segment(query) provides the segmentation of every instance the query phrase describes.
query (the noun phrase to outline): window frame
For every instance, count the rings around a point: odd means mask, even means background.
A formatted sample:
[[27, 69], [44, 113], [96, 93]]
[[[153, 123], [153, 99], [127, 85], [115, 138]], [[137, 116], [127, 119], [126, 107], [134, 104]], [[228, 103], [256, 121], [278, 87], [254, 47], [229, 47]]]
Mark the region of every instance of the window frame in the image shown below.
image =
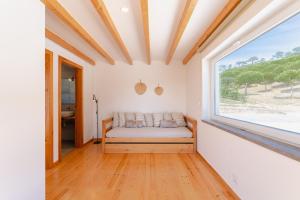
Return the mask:
[[256, 134], [264, 136], [275, 140], [295, 146], [300, 147], [300, 133], [290, 131], [251, 122], [218, 115], [216, 107], [219, 100], [218, 96], [216, 92], [219, 91], [219, 76], [217, 76], [216, 63], [223, 58], [227, 56], [237, 50], [241, 48], [245, 45], [271, 30], [295, 15], [300, 14], [300, 5], [296, 10], [293, 4], [288, 6], [279, 13], [273, 13], [274, 15], [272, 19], [266, 21], [262, 21], [258, 22], [256, 27], [242, 35], [237, 41], [243, 41], [236, 45], [232, 45], [226, 48], [224, 48], [215, 56], [208, 60], [209, 70], [210, 84], [209, 82], [210, 88], [209, 89], [211, 102], [210, 105], [210, 114], [209, 112], [210, 119], [219, 123], [227, 125]]

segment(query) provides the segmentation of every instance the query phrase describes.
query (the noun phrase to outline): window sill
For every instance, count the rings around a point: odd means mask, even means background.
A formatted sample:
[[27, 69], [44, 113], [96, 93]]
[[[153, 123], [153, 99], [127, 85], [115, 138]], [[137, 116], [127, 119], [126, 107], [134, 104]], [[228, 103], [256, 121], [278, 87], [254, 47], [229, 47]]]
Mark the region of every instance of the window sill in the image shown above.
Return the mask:
[[288, 157], [297, 161], [300, 162], [300, 148], [289, 144], [285, 143], [269, 138], [259, 135], [234, 127], [210, 120], [203, 120], [201, 121], [205, 123], [232, 134], [242, 138], [271, 150]]

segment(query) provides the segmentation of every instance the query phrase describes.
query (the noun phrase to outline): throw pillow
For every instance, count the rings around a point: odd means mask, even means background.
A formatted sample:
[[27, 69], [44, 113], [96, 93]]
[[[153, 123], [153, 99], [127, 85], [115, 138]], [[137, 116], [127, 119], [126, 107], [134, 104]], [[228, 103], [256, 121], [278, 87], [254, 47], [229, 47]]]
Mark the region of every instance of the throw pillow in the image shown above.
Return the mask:
[[136, 120], [135, 123], [136, 123], [136, 127], [139, 128], [143, 128], [144, 126], [143, 121], [141, 120]]
[[128, 120], [137, 120], [135, 118], [135, 114], [130, 112], [131, 113], [125, 113], [125, 118], [126, 122]]
[[137, 126], [136, 121], [132, 120], [127, 120], [126, 123], [125, 127], [128, 128], [136, 128]]
[[171, 113], [164, 113], [163, 116], [164, 120], [172, 120], [172, 116]]
[[182, 113], [172, 113], [172, 115], [173, 121], [174, 119], [179, 127], [183, 127], [187, 126], [186, 121], [185, 123], [184, 117]]
[[154, 113], [153, 115], [154, 123], [154, 127], [160, 127], [160, 123], [162, 119], [163, 121], [163, 113]]
[[163, 128], [177, 128], [178, 126], [175, 120], [162, 120], [160, 124], [160, 127]]
[[114, 113], [113, 114], [113, 128], [117, 128], [119, 125], [119, 116], [117, 112], [116, 112]]
[[126, 122], [125, 118], [125, 114], [122, 112], [120, 112], [119, 115], [119, 127], [125, 127], [125, 122]]
[[146, 126], [149, 127], [153, 127], [154, 126], [153, 117], [151, 113], [146, 113], [145, 116]]
[[146, 126], [145, 115], [142, 113], [135, 113], [136, 119], [136, 121], [141, 121], [142, 122], [142, 126], [145, 127]]

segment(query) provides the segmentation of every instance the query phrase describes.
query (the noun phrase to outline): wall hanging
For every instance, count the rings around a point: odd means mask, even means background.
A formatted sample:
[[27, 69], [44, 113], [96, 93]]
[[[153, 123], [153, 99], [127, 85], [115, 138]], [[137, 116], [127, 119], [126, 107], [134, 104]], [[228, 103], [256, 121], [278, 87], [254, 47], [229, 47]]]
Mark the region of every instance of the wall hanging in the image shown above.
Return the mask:
[[155, 93], [159, 96], [163, 94], [163, 90], [164, 91], [162, 87], [158, 84], [158, 85], [155, 89]]
[[144, 83], [140, 80], [140, 82], [136, 83], [135, 88], [135, 90], [138, 95], [142, 95], [146, 92], [147, 88], [146, 84]]

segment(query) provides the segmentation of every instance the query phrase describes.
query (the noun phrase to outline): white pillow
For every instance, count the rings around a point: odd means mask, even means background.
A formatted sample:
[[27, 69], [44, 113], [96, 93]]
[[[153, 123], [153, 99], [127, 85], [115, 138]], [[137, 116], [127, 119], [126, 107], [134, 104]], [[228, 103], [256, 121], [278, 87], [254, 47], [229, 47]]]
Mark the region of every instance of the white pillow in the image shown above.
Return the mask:
[[136, 118], [134, 113], [130, 113], [132, 112], [128, 113], [130, 112], [126, 113], [125, 114], [125, 120], [127, 121], [131, 120], [135, 121], [136, 119], [134, 118]]
[[154, 126], [153, 117], [151, 113], [147, 113], [145, 114], [146, 126], [149, 127], [153, 127]]
[[160, 123], [162, 119], [163, 121], [163, 113], [154, 113], [153, 116], [154, 123], [154, 127], [160, 127]]
[[125, 118], [125, 114], [123, 112], [119, 112], [119, 127], [125, 127], [125, 120], [126, 122]]
[[113, 128], [117, 128], [119, 125], [119, 116], [117, 112], [114, 112], [113, 115]]
[[172, 115], [173, 121], [174, 119], [179, 127], [185, 127], [187, 125], [184, 119], [184, 117], [182, 113], [172, 113]]
[[163, 115], [163, 119], [166, 120], [172, 120], [172, 116], [171, 113], [164, 113]]
[[136, 121], [142, 121], [142, 124], [144, 128], [146, 126], [145, 117], [143, 113], [135, 113]]

